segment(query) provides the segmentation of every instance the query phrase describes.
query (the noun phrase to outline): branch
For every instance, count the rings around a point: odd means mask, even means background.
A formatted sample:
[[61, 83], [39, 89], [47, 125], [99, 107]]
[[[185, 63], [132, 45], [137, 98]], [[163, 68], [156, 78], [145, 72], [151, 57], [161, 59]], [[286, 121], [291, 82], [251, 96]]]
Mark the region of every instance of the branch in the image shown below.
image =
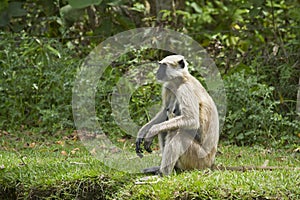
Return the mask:
[[219, 165], [217, 166], [213, 166], [212, 169], [215, 170], [221, 170], [238, 171], [243, 171], [258, 170], [271, 170], [269, 171], [276, 170], [300, 170], [300, 167], [290, 167], [272, 166], [233, 166], [235, 167], [231, 166], [226, 167], [226, 166]]

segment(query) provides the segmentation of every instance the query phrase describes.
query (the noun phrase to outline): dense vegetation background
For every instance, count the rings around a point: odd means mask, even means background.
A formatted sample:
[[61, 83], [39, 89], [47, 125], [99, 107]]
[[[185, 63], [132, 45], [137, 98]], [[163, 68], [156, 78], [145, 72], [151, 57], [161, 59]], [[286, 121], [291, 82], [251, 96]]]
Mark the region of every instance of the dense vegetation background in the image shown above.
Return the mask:
[[[296, 0], [270, 0], [262, 1], [258, 0], [246, 1], [241, 0], [227, 1], [218, 0], [212, 1], [199, 0], [195, 1], [119, 0], [88, 0], [84, 1], [70, 0], [32, 0], [16, 1], [0, 0], [0, 130], [9, 132], [29, 130], [39, 133], [53, 134], [59, 130], [75, 130], [72, 114], [72, 90], [74, 78], [83, 58], [96, 46], [110, 36], [132, 28], [160, 26], [184, 33], [192, 37], [204, 47], [215, 61], [224, 81], [228, 103], [226, 120], [221, 135], [221, 142], [242, 145], [262, 144], [261, 145], [293, 149], [299, 146], [300, 130], [299, 114], [300, 108], [299, 80], [300, 74], [300, 11], [300, 2]], [[130, 138], [112, 120], [110, 101], [112, 89], [122, 75], [132, 66], [141, 62], [159, 60], [167, 53], [150, 49], [141, 51], [130, 52], [106, 69], [105, 73], [98, 85], [96, 98], [99, 123], [104, 124], [104, 132], [114, 138]], [[131, 99], [130, 105], [131, 115], [138, 124], [143, 125], [149, 118], [147, 112], [153, 98], [160, 96], [160, 87], [154, 81], [137, 90]], [[191, 72], [200, 79], [202, 78], [196, 71]]]

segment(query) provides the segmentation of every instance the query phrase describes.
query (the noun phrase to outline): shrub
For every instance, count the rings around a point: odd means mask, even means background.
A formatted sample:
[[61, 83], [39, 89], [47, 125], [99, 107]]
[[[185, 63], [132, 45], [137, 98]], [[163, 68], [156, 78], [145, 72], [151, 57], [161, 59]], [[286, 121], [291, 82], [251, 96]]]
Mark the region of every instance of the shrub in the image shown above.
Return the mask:
[[[5, 46], [5, 50], [0, 51], [0, 61], [1, 65], [0, 80], [0, 97], [1, 101], [0, 108], [0, 126], [5, 129], [9, 128], [32, 127], [41, 127], [50, 130], [55, 130], [59, 128], [73, 127], [71, 107], [72, 87], [73, 80], [78, 64], [78, 59], [72, 57], [72, 53], [56, 40], [49, 40], [43, 41], [38, 39], [25, 37], [18, 39], [12, 36], [11, 39], [1, 40], [1, 45]], [[6, 35], [7, 39], [11, 36]]]
[[273, 99], [274, 87], [268, 85], [260, 82], [258, 78], [252, 74], [246, 74], [244, 70], [243, 72], [238, 72], [226, 77], [225, 81], [225, 85], [227, 93], [228, 113], [225, 122], [223, 137], [230, 143], [236, 143], [241, 145], [258, 143], [266, 145], [266, 146], [279, 144], [284, 145], [295, 142], [296, 134], [300, 131], [300, 125], [299, 121], [293, 120], [291, 116], [285, 116], [276, 110], [280, 102]]

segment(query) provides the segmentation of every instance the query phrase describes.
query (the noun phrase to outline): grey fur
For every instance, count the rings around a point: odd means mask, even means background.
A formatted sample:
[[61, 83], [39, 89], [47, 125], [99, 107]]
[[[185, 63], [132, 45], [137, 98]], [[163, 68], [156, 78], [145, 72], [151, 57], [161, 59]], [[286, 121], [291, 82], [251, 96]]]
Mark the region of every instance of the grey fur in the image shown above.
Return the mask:
[[219, 122], [217, 109], [212, 99], [200, 82], [187, 71], [187, 63], [182, 55], [173, 55], [165, 58], [158, 63], [167, 65], [166, 69], [157, 71], [164, 74], [157, 74], [159, 81], [163, 83], [162, 98], [162, 108], [152, 120], [146, 124], [139, 130], [136, 145], [136, 152], [142, 158], [142, 151], [139, 145], [144, 141], [144, 149], [151, 153], [151, 146], [153, 138], [158, 134], [160, 146], [162, 153], [162, 161], [160, 167], [160, 174], [169, 175], [176, 168], [183, 170], [202, 169], [211, 167], [214, 163], [219, 137]]

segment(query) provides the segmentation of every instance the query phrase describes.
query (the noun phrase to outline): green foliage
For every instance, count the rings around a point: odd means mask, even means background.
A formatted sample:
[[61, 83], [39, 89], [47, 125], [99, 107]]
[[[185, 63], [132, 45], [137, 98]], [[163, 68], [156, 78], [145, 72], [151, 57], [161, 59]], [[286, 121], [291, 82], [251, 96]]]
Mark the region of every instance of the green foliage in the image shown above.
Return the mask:
[[244, 70], [231, 75], [225, 79], [225, 86], [227, 91], [228, 113], [223, 131], [227, 134], [222, 136], [226, 138], [225, 142], [232, 142], [238, 144], [246, 145], [258, 143], [268, 146], [270, 145], [277, 146], [287, 145], [289, 143], [295, 141], [300, 130], [300, 125], [299, 121], [295, 121], [291, 122], [291, 117], [285, 116], [276, 110], [281, 102], [274, 100], [273, 95], [275, 88], [271, 86], [261, 83], [257, 76], [251, 73], [246, 74]]
[[[79, 63], [78, 59], [72, 57], [72, 54], [67, 49], [63, 49], [61, 45], [55, 40], [51, 40], [45, 41], [24, 36], [17, 43], [9, 40], [1, 40], [1, 45], [5, 46], [5, 50], [1, 51], [0, 56], [1, 67], [0, 80], [0, 95], [1, 101], [0, 110], [1, 114], [0, 118], [1, 127], [6, 129], [14, 127], [15, 128], [23, 126], [28, 127], [41, 127], [51, 131], [63, 128], [73, 127], [71, 111], [71, 102], [73, 78]], [[6, 37], [10, 37], [8, 34]]]
[[[67, 37], [90, 36], [94, 34], [102, 35], [101, 40], [107, 37], [125, 30], [136, 27], [131, 18], [141, 19], [137, 16], [129, 15], [123, 15], [130, 10], [127, 6], [123, 7], [122, 4], [125, 2], [117, 0], [113, 1], [94, 0], [82, 1], [75, 0], [71, 1], [46, 0], [32, 1], [28, 0], [21, 3], [14, 1], [3, 5], [0, 9], [0, 29], [15, 32], [19, 32], [24, 31], [32, 35], [41, 35], [49, 37]], [[84, 42], [88, 42], [91, 40], [87, 38], [81, 38]], [[126, 2], [127, 4], [131, 4], [131, 2]], [[132, 12], [139, 13], [136, 11], [130, 11]], [[98, 38], [96, 42], [100, 42]]]
[[[157, 25], [187, 33], [208, 50], [222, 74], [226, 84], [228, 99], [228, 113], [222, 136], [227, 143], [248, 144], [285, 145], [298, 143], [299, 123], [295, 111], [299, 77], [299, 51], [300, 43], [299, 26], [300, 18], [298, 10], [300, 5], [298, 1], [239, 1], [179, 1], [172, 9], [158, 11], [153, 1], [129, 0], [131, 1], [114, 0], [64, 1], [52, 0], [19, 2], [2, 0], [0, 10], [1, 16], [7, 19], [1, 28], [0, 55], [1, 70], [0, 75], [0, 124], [2, 129], [38, 127], [52, 132], [58, 129], [73, 128], [71, 104], [72, 84], [81, 60], [97, 45], [111, 35], [136, 27]], [[99, 81], [96, 94], [96, 104], [97, 120], [105, 124], [104, 131], [115, 138], [126, 136], [114, 122], [111, 107], [111, 95], [120, 78], [129, 71], [135, 75], [133, 68], [141, 63], [159, 59], [168, 53], [154, 50], [145, 50], [126, 54], [106, 69], [105, 74]], [[152, 107], [158, 104], [160, 96], [160, 86], [154, 82], [149, 82], [134, 90], [129, 104], [130, 114], [135, 124], [142, 125], [153, 116]], [[200, 79], [200, 74], [194, 74]]]
[[87, 7], [93, 5], [98, 5], [103, 1], [101, 0], [87, 0], [83, 1], [77, 0], [69, 0], [70, 5], [74, 8], [82, 8]]
[[[172, 5], [172, 9], [158, 11], [154, 4], [161, 1], [119, 0], [58, 1], [60, 0], [18, 1], [0, 0], [0, 197], [10, 199], [32, 198], [67, 199], [83, 198], [140, 199], [225, 199], [299, 199], [299, 172], [286, 170], [234, 172], [204, 171], [186, 172], [140, 185], [139, 175], [116, 172], [106, 167], [87, 152], [82, 144], [77, 142], [78, 136], [69, 132], [65, 133], [59, 130], [74, 130], [72, 114], [72, 90], [75, 77], [83, 58], [100, 42], [113, 35], [132, 28], [146, 26], [156, 26], [165, 27], [188, 34], [208, 50], [223, 76], [227, 94], [228, 110], [221, 136], [221, 144], [237, 144], [243, 147], [229, 146], [220, 146], [220, 153], [217, 157], [217, 163], [227, 166], [254, 165], [261, 166], [265, 160], [270, 160], [270, 166], [299, 166], [299, 140], [300, 126], [299, 115], [295, 110], [299, 88], [300, 67], [299, 0], [233, 1], [174, 1], [182, 6]], [[130, 52], [122, 56], [108, 67], [98, 82], [95, 95], [97, 119], [104, 132], [119, 146], [133, 150], [134, 138], [125, 134], [115, 122], [111, 105], [111, 98], [117, 84], [124, 75], [130, 74], [128, 83], [136, 81], [140, 70], [150, 70], [148, 81], [133, 88], [129, 104], [130, 117], [138, 125], [143, 125], [154, 115], [153, 110], [159, 105], [161, 86], [155, 82], [154, 73], [147, 63], [161, 59], [170, 53], [156, 50], [143, 49]], [[256, 145], [278, 148], [289, 148], [288, 152], [260, 148]], [[199, 73], [191, 71], [197, 78], [204, 81]], [[33, 129], [38, 132], [27, 131]]]
[[0, 27], [3, 27], [9, 24], [11, 18], [14, 17], [21, 17], [26, 15], [27, 14], [26, 10], [22, 9], [23, 3], [19, 2], [9, 2], [6, 0], [1, 0], [0, 3]]
[[[217, 65], [223, 74], [227, 91], [228, 112], [222, 136], [224, 141], [231, 143], [244, 144], [260, 143], [266, 145], [278, 145], [283, 147], [298, 140], [299, 126], [299, 121], [295, 112], [297, 91], [299, 88], [298, 83], [300, 74], [299, 67], [299, 44], [299, 15], [290, 16], [286, 13], [294, 13], [295, 8], [299, 8], [299, 2], [293, 1], [285, 1], [277, 2], [271, 1], [252, 1], [248, 2], [236, 1], [232, 2], [216, 1], [212, 2], [202, 1], [187, 1], [185, 10], [177, 10], [176, 14], [183, 16], [184, 30], [190, 34], [205, 47], [214, 58]], [[165, 20], [170, 21], [174, 20], [171, 14]]]
[[[126, 137], [130, 137], [129, 135], [125, 135], [115, 123], [114, 117], [112, 113], [111, 97], [113, 92], [117, 90], [120, 92], [132, 92], [131, 96], [128, 103], [128, 109], [131, 117], [134, 123], [141, 126], [151, 119], [155, 114], [149, 112], [154, 105], [157, 106], [160, 104], [160, 99], [161, 87], [155, 80], [154, 73], [155, 69], [150, 66], [148, 59], [152, 59], [159, 54], [157, 50], [142, 50], [135, 50], [123, 55], [108, 67], [105, 70], [97, 85], [96, 102], [96, 106], [97, 116], [101, 126], [108, 135], [113, 138], [116, 139], [121, 136]], [[121, 91], [117, 89], [119, 82], [123, 78], [125, 79], [124, 86], [128, 91]], [[123, 109], [118, 111], [121, 116], [123, 112], [127, 112], [127, 110]], [[148, 73], [148, 77], [143, 77], [144, 75], [139, 73]], [[146, 79], [143, 81], [139, 79]]]

